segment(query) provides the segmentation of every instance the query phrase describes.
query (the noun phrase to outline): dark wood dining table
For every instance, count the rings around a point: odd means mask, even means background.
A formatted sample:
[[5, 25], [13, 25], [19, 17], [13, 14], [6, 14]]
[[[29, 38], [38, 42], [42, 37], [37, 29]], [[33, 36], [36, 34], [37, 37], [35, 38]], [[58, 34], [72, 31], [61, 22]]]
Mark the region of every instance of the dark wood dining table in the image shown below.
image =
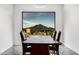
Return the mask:
[[54, 41], [52, 37], [50, 36], [46, 36], [36, 35], [32, 35], [30, 36], [24, 39], [26, 40], [22, 42], [27, 45], [28, 44], [32, 45], [31, 46], [31, 55], [49, 55], [49, 49], [48, 45], [60, 45], [62, 43], [60, 42]]

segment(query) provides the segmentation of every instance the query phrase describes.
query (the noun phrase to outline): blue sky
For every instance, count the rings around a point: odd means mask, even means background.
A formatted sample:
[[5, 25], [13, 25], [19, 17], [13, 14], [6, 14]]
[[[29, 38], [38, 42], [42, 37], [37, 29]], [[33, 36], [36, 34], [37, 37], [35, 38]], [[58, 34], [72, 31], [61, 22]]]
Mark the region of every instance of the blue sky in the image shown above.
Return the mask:
[[45, 13], [41, 12], [31, 12], [27, 13], [23, 13], [23, 28], [29, 27], [39, 24], [41, 24], [48, 27], [54, 27], [54, 23], [55, 17], [54, 19], [55, 15], [54, 12], [43, 12]]

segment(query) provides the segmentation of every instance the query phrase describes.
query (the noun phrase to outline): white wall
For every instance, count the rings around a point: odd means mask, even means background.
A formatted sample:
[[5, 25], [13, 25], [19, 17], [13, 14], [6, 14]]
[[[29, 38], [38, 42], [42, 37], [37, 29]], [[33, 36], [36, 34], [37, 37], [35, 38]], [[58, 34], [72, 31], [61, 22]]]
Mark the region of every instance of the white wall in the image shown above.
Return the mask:
[[12, 31], [13, 33], [12, 28], [12, 19], [13, 21], [12, 16], [12, 9], [13, 9], [12, 5], [0, 5], [0, 54], [12, 46], [13, 44], [12, 39], [13, 41], [13, 36], [12, 36], [13, 34]]
[[66, 41], [64, 41], [66, 46], [73, 50], [74, 51], [78, 53], [79, 53], [79, 5], [64, 5], [64, 21], [65, 19], [64, 24], [64, 40]]
[[[63, 27], [63, 23], [62, 25], [63, 21], [63, 5], [46, 5], [46, 7], [44, 8], [36, 8], [32, 5], [28, 5], [24, 4], [25, 5], [20, 4], [22, 5], [14, 5], [15, 10], [14, 11], [14, 45], [21, 45], [20, 39], [21, 41], [20, 36], [20, 34], [19, 34], [22, 28], [22, 11], [55, 11], [56, 13], [56, 27], [57, 31], [60, 30], [62, 31]], [[63, 41], [62, 37], [61, 36], [61, 41]], [[63, 35], [63, 32], [62, 33]]]

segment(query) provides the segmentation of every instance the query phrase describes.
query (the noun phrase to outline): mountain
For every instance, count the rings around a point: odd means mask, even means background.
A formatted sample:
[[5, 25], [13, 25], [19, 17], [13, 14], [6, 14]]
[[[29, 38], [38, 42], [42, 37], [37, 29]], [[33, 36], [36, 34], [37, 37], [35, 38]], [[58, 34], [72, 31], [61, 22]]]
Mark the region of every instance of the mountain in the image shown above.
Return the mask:
[[41, 24], [37, 24], [39, 25], [36, 25], [30, 28], [38, 30], [45, 30], [49, 28]]
[[[39, 31], [43, 31], [41, 32], [46, 31], [51, 31], [51, 33], [54, 29], [55, 31], [55, 28], [45, 26], [41, 24], [36, 25], [31, 27], [27, 27], [29, 28], [33, 31], [31, 32]], [[26, 27], [25, 29], [27, 29]]]

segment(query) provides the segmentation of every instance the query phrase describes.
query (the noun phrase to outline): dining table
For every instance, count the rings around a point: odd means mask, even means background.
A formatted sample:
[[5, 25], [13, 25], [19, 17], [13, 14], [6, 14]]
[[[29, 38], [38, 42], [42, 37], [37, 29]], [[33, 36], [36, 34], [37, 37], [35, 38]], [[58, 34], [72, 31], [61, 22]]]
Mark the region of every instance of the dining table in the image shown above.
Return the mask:
[[25, 40], [24, 39], [23, 44], [24, 44], [28, 45], [27, 44], [31, 45], [31, 55], [49, 55], [49, 45], [60, 45], [61, 43], [62, 42], [55, 41], [54, 38], [53, 38], [49, 35], [44, 36], [40, 35], [31, 35], [28, 37], [24, 38]]

